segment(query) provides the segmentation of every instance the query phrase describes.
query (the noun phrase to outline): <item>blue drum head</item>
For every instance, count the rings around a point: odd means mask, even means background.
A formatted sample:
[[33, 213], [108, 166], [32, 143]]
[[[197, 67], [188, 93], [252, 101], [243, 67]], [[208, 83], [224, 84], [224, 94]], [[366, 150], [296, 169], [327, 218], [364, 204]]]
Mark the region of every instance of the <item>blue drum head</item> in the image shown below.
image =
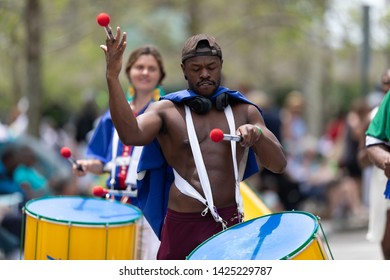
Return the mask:
[[275, 213], [259, 217], [236, 225], [210, 238], [197, 247], [188, 257], [189, 260], [270, 260], [287, 259], [293, 256], [308, 244], [313, 238], [318, 229], [318, 222], [315, 216], [305, 212], [295, 211], [287, 212]]
[[75, 196], [63, 197], [47, 197], [32, 200], [26, 203], [25, 210], [28, 214], [44, 219], [61, 223], [65, 223], [91, 225], [108, 225], [134, 223], [141, 217], [141, 212], [137, 207], [127, 204], [123, 204], [116, 201], [107, 200], [99, 198], [81, 197]]

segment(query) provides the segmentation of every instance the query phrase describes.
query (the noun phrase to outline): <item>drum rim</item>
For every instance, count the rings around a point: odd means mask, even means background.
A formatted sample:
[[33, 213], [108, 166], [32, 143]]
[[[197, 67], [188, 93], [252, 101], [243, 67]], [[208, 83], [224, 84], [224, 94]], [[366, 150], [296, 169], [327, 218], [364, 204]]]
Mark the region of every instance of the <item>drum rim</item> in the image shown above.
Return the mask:
[[[137, 207], [133, 205], [129, 204], [124, 204], [114, 200], [112, 201], [108, 201], [102, 198], [89, 197], [77, 196], [46, 196], [43, 197], [32, 199], [26, 202], [25, 206], [23, 207], [23, 211], [30, 216], [38, 218], [47, 221], [51, 221], [59, 224], [72, 225], [81, 225], [86, 226], [91, 225], [96, 226], [119, 225], [133, 224], [139, 220], [142, 216], [142, 211]], [[28, 209], [28, 206], [33, 203], [41, 200], [56, 199], [60, 198], [67, 198], [65, 199], [75, 198], [88, 199], [93, 200], [106, 201], [110, 203], [113, 203], [130, 208], [136, 211], [137, 217], [129, 220], [113, 222], [84, 222], [53, 218], [42, 215]]]
[[[243, 222], [244, 223], [239, 223], [232, 226], [210, 237], [204, 241], [200, 244], [194, 249], [191, 252], [186, 258], [186, 260], [191, 260], [190, 258], [206, 243], [222, 234], [226, 231], [232, 229], [241, 225], [246, 222], [263, 218], [274, 215], [293, 213], [303, 214], [309, 216], [314, 220], [318, 222], [318, 217], [309, 212], [292, 210], [293, 211], [283, 211], [266, 214]], [[280, 258], [279, 260], [287, 260], [300, 252], [313, 241], [309, 238], [301, 245], [293, 251]], [[319, 227], [319, 223], [316, 223], [313, 231], [311, 235], [312, 237], [317, 232]]]

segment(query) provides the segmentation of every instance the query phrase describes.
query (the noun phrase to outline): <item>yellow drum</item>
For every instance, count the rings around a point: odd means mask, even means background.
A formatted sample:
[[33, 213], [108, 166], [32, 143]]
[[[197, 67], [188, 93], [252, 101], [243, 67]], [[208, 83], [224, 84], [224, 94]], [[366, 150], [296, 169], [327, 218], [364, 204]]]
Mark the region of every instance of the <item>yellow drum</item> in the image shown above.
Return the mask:
[[251, 186], [244, 182], [240, 182], [240, 188], [243, 201], [244, 209], [244, 220], [249, 220], [261, 216], [272, 213], [272, 212], [268, 207], [262, 200], [260, 196]]
[[25, 224], [24, 258], [28, 260], [47, 259], [76, 260], [121, 260], [136, 259], [136, 239], [138, 227], [137, 223], [141, 216], [141, 212], [137, 207], [99, 198], [77, 197], [50, 197], [30, 200], [25, 207], [26, 226]]
[[[281, 259], [300, 260], [322, 260], [333, 259], [332, 255], [324, 234], [317, 218], [313, 215], [309, 213], [300, 211], [290, 211], [270, 214], [249, 220], [231, 227], [212, 237], [201, 244], [189, 255], [187, 259], [192, 260], [277, 260]], [[324, 247], [324, 240], [328, 247]]]

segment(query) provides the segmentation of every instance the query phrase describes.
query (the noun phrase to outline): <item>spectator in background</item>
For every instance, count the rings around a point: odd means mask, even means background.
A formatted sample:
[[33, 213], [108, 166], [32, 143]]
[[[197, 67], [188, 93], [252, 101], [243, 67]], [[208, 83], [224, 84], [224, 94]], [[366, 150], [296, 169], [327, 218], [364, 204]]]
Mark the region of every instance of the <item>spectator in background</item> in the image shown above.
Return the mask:
[[[363, 202], [368, 208], [370, 205], [370, 196], [371, 192], [370, 188], [373, 170], [374, 166], [370, 160], [368, 156], [367, 151], [365, 145], [365, 139], [367, 135], [363, 134], [359, 142], [358, 161], [359, 165], [362, 170], [362, 196]], [[365, 99], [368, 106], [369, 110], [364, 118], [362, 122], [362, 131], [366, 131], [379, 106], [385, 95], [384, 89], [385, 85], [380, 84], [376, 87], [374, 91], [370, 92]]]
[[362, 124], [369, 109], [364, 99], [359, 97], [354, 100], [350, 109], [346, 116], [342, 137], [341, 147], [342, 147], [338, 164], [341, 174], [341, 178], [338, 187], [350, 192], [349, 198], [351, 207], [345, 211], [339, 213], [340, 217], [338, 218], [346, 217], [351, 226], [366, 226], [368, 218], [367, 213], [367, 207], [363, 204], [362, 193], [362, 171], [358, 161], [359, 143], [364, 134], [364, 130], [362, 128]]
[[84, 103], [79, 113], [76, 118], [75, 123], [75, 138], [77, 145], [85, 147], [89, 140], [88, 134], [92, 132], [95, 126], [95, 123], [99, 116], [99, 110], [95, 100], [95, 96], [91, 93], [87, 92], [84, 98]]
[[2, 252], [6, 255], [5, 258], [9, 258], [8, 255], [18, 248], [20, 243], [22, 220], [22, 214], [21, 210], [28, 198], [24, 190], [14, 179], [14, 172], [22, 162], [18, 149], [19, 147], [15, 144], [8, 144], [1, 150], [0, 173], [0, 196], [6, 196], [10, 199], [11, 198], [15, 201], [16, 205], [13, 205], [12, 209], [9, 207], [4, 207], [0, 205], [0, 253]]
[[28, 120], [27, 111], [29, 107], [29, 103], [28, 98], [24, 97], [20, 99], [15, 107], [11, 108], [10, 115], [8, 130], [11, 137], [18, 137], [23, 135], [27, 133], [28, 124]]
[[[284, 104], [281, 110], [281, 128], [280, 135], [284, 149], [285, 147], [287, 158], [287, 167], [292, 162], [299, 162], [303, 156], [304, 148], [302, 144], [304, 138], [308, 133], [307, 125], [304, 117], [305, 107], [305, 103], [304, 98], [301, 92], [294, 90], [287, 94]], [[281, 201], [288, 207], [287, 210], [297, 209], [300, 208], [303, 197], [299, 187], [299, 182], [295, 180], [295, 176], [288, 171], [292, 169], [287, 168], [282, 183], [286, 187], [281, 190]]]
[[14, 179], [14, 175], [15, 171], [22, 162], [20, 154], [18, 151], [19, 147], [15, 144], [7, 144], [2, 150], [1, 154], [0, 171], [0, 194], [6, 194], [19, 193], [23, 196], [23, 200], [26, 201], [28, 200], [27, 194], [25, 192], [21, 187]]
[[20, 163], [15, 170], [13, 175], [14, 181], [22, 187], [27, 197], [27, 199], [31, 199], [49, 195], [51, 194], [51, 188], [47, 179], [38, 171], [37, 166], [37, 160], [35, 152], [29, 147], [25, 145], [19, 147], [18, 152], [20, 155]]
[[320, 139], [321, 144], [320, 145], [321, 153], [327, 157], [335, 166], [339, 163], [344, 147], [344, 138], [346, 123], [346, 114], [343, 110], [339, 110], [335, 116], [331, 117], [330, 121], [326, 125], [324, 133]]
[[305, 104], [304, 98], [302, 94], [298, 91], [291, 91], [287, 95], [282, 112], [281, 119], [282, 117], [281, 135], [283, 146], [285, 147], [288, 157], [300, 156], [302, 148], [301, 141], [307, 134], [308, 131], [306, 122], [304, 118]]
[[274, 104], [273, 99], [264, 92], [259, 90], [253, 90], [247, 93], [248, 99], [255, 103], [261, 108], [262, 108], [264, 120], [267, 126], [274, 134], [281, 143], [282, 137], [281, 133], [282, 127], [281, 113], [279, 108]]
[[[298, 209], [300, 204], [301, 196], [298, 183], [291, 181], [289, 177], [284, 174], [277, 174], [272, 172], [267, 169], [263, 168], [262, 169], [260, 164], [260, 172], [249, 178], [248, 182], [252, 185], [259, 191], [269, 208], [276, 212], [278, 211]], [[262, 111], [265, 124], [281, 143], [283, 142], [282, 135], [282, 128], [281, 111], [274, 103], [271, 97], [264, 92], [259, 90], [253, 90], [247, 93], [247, 98], [263, 109]]]
[[366, 147], [366, 149], [361, 149], [360, 161], [362, 165], [367, 163], [367, 156], [373, 166], [370, 183], [369, 204], [369, 222], [368, 226], [367, 239], [372, 242], [380, 242], [383, 256], [385, 260], [390, 260], [390, 201], [384, 197], [384, 192], [387, 182], [390, 177], [389, 166], [389, 160], [390, 156], [389, 149], [390, 130], [389, 125], [390, 113], [389, 115], [390, 97], [388, 93], [390, 89], [390, 68], [382, 73], [382, 85], [383, 93], [386, 94], [382, 102], [370, 112], [368, 129], [366, 131], [366, 135], [363, 139], [361, 147]]

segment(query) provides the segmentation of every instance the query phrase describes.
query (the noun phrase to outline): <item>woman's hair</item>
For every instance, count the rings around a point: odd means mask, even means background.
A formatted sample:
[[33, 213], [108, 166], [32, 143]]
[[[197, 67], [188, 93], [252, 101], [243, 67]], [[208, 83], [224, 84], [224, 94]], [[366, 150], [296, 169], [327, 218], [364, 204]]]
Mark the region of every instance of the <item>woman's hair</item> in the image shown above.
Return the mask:
[[130, 79], [129, 74], [130, 73], [128, 73], [130, 69], [136, 61], [141, 55], [153, 55], [156, 60], [158, 64], [161, 75], [158, 83], [160, 86], [166, 74], [165, 71], [162, 57], [157, 48], [151, 45], [145, 45], [134, 50], [130, 55], [126, 64], [125, 72], [128, 79]]

